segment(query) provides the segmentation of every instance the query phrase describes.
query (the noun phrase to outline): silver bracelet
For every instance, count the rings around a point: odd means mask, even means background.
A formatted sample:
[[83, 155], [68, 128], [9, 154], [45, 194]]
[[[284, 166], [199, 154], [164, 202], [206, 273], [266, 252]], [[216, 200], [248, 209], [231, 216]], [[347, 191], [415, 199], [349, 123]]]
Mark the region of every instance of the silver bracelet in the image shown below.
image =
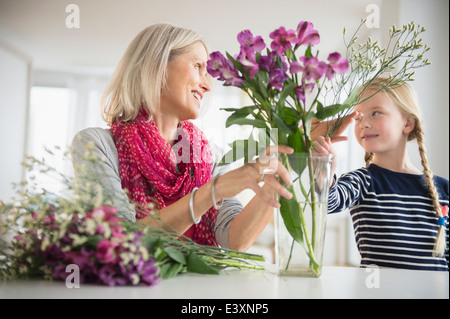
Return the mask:
[[199, 189], [196, 187], [195, 186], [191, 193], [189, 205], [190, 209], [190, 212], [191, 218], [194, 224], [196, 225], [201, 221], [201, 217], [197, 220], [195, 220], [193, 205], [194, 197], [195, 192]]
[[220, 209], [223, 205], [223, 199], [221, 199], [217, 204], [215, 197], [215, 184], [219, 176], [216, 176], [213, 181], [212, 188], [212, 197], [213, 205], [216, 210]]

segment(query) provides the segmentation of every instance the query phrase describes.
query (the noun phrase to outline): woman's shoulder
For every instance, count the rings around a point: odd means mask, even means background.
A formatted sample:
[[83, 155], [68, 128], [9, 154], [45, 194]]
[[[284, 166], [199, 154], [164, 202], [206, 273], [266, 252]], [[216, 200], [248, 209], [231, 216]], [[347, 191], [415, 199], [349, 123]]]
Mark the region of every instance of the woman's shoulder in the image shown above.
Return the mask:
[[114, 142], [111, 131], [109, 129], [97, 127], [89, 127], [91, 128], [86, 128], [76, 133], [72, 140], [71, 147], [71, 153], [73, 157], [77, 157], [77, 155], [84, 154], [85, 151], [90, 150], [96, 154], [111, 160], [117, 158], [117, 149]]
[[91, 141], [96, 142], [108, 142], [113, 139], [112, 138], [112, 133], [110, 129], [103, 128], [97, 127], [90, 127], [82, 130], [76, 133], [72, 141], [72, 143], [79, 141], [83, 142], [87, 142]]

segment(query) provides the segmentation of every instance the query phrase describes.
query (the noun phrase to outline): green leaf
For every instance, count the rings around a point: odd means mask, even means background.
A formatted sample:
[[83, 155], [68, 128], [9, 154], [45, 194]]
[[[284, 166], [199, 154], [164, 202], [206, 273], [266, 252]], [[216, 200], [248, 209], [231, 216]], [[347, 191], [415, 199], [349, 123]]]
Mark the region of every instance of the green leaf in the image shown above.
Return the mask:
[[174, 277], [183, 270], [183, 265], [178, 263], [165, 263], [167, 264], [163, 264], [159, 269], [158, 275], [163, 279], [168, 279]]
[[354, 91], [352, 91], [344, 102], [343, 104], [349, 105], [352, 106], [356, 103], [359, 95], [359, 88], [357, 87], [352, 90]]
[[296, 132], [288, 137], [288, 145], [292, 147], [294, 149], [294, 153], [306, 153], [307, 149], [305, 145], [305, 142], [303, 137], [302, 132], [300, 128], [297, 128]]
[[158, 261], [162, 261], [167, 255], [167, 254], [162, 248], [158, 247], [157, 247], [154, 254], [154, 258]]
[[168, 246], [170, 247], [166, 247], [164, 250], [170, 258], [179, 263], [185, 265], [187, 264], [186, 258], [182, 252], [174, 247]]
[[257, 106], [255, 105], [249, 105], [251, 106], [246, 106], [239, 108], [222, 108], [220, 109], [229, 112], [234, 112], [236, 113], [249, 115], [250, 114], [256, 109], [257, 109]]
[[250, 125], [257, 128], [267, 128], [266, 124], [264, 120], [246, 118], [246, 117], [239, 114], [235, 115], [237, 116], [229, 116], [226, 122], [226, 127], [228, 127], [234, 124], [239, 125]]
[[284, 121], [289, 127], [298, 128], [299, 126], [300, 117], [300, 113], [296, 110], [290, 107], [286, 107], [282, 109], [283, 117]]
[[280, 94], [277, 104], [277, 108], [280, 109], [283, 107], [286, 99], [293, 91], [296, 87], [298, 85], [294, 82], [289, 83], [291, 84], [286, 85]]
[[283, 219], [285, 225], [288, 231], [295, 241], [301, 244], [303, 243], [303, 233], [301, 225], [300, 204], [293, 198], [289, 200], [285, 199], [284, 197], [280, 197], [280, 213]]
[[315, 117], [320, 121], [324, 120], [336, 114], [352, 107], [352, 105], [348, 104], [336, 104], [325, 107], [319, 107], [320, 102], [317, 108], [317, 113], [316, 111]]
[[274, 116], [276, 127], [281, 131], [278, 133], [292, 134], [295, 132], [289, 127], [286, 124], [276, 113], [273, 113], [273, 118]]
[[294, 153], [289, 155], [288, 156], [289, 164], [292, 169], [300, 176], [306, 166], [306, 158], [298, 156], [298, 154], [303, 154], [307, 152], [307, 150], [303, 136], [299, 128], [295, 134], [289, 136], [288, 141], [289, 145], [294, 148]]
[[226, 54], [227, 58], [231, 61], [234, 67], [239, 71], [247, 78], [249, 78], [250, 74], [250, 73], [249, 69], [248, 69], [238, 61], [233, 58], [227, 51]]
[[[269, 97], [267, 88], [268, 88], [269, 79], [269, 75], [267, 71], [261, 70], [255, 74], [253, 83], [254, 82], [256, 84], [257, 88], [260, 93], [261, 97], [265, 99], [267, 101]], [[253, 92], [256, 89], [252, 89]]]
[[206, 274], [219, 274], [219, 271], [213, 267], [212, 267], [204, 262], [198, 255], [193, 252], [192, 251], [189, 255], [187, 265], [187, 271], [195, 273]]
[[151, 236], [148, 235], [144, 237], [142, 241], [143, 246], [147, 247], [148, 251], [152, 254], [156, 249], [157, 247], [161, 245], [162, 242], [161, 241], [159, 237]]
[[[224, 165], [244, 158], [245, 163], [249, 162], [254, 156], [260, 154], [261, 148], [265, 148], [265, 146], [260, 144], [259, 142], [254, 140], [252, 132], [248, 139], [242, 140], [236, 140], [229, 144], [231, 150], [226, 153], [223, 157], [221, 161], [220, 165]], [[266, 141], [266, 144], [271, 142], [270, 141]], [[265, 131], [264, 129], [259, 131]]]
[[308, 47], [306, 51], [305, 50], [305, 55], [308, 59], [309, 58], [313, 57], [312, 52], [311, 45], [308, 45]]

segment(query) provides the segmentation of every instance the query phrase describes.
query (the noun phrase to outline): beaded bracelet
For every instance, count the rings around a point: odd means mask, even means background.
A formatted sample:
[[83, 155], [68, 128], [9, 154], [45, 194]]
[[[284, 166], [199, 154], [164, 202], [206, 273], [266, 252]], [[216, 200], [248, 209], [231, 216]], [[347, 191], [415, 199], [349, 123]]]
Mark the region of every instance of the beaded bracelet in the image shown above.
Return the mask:
[[196, 226], [201, 220], [201, 216], [198, 220], [195, 220], [193, 205], [194, 197], [195, 192], [199, 189], [196, 187], [195, 186], [191, 193], [189, 205], [190, 209], [190, 214], [193, 222]]
[[215, 199], [215, 184], [219, 176], [216, 176], [213, 181], [212, 188], [212, 199], [214, 207], [216, 210], [220, 209], [223, 205], [223, 199], [222, 199], [217, 203]]

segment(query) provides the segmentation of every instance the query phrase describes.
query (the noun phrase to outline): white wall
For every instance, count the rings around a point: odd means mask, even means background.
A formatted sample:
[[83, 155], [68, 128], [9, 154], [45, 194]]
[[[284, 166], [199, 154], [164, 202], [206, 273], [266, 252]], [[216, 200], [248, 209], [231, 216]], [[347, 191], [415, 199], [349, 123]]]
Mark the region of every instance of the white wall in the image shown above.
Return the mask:
[[[412, 21], [425, 27], [427, 31], [423, 35], [424, 42], [430, 45], [429, 58], [432, 63], [431, 65], [418, 71], [412, 84], [417, 92], [425, 126], [425, 140], [429, 163], [433, 172], [448, 179], [449, 175], [449, 64], [449, 0], [432, 0], [428, 1], [414, 0], [400, 0], [398, 23], [404, 24]], [[414, 143], [410, 148], [416, 162], [420, 166], [420, 160], [417, 151], [417, 147]]]
[[0, 41], [0, 117], [1, 121], [0, 130], [0, 200], [5, 200], [12, 197], [15, 193], [12, 187], [12, 183], [19, 183], [23, 177], [23, 172], [21, 164], [24, 156], [25, 144], [27, 113], [28, 106], [30, 63], [28, 59], [20, 53], [9, 47]]

